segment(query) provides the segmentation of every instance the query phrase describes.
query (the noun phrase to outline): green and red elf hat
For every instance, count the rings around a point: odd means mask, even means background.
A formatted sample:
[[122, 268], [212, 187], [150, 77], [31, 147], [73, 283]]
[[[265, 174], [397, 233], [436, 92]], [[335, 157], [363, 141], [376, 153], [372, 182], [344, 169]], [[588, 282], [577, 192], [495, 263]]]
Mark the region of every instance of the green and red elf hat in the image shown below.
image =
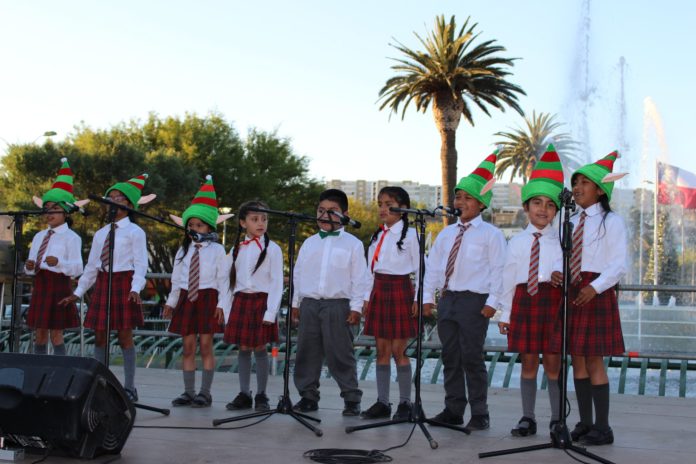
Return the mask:
[[535, 165], [528, 183], [521, 188], [521, 199], [523, 203], [536, 196], [545, 196], [552, 200], [560, 210], [560, 200], [559, 196], [563, 189], [564, 177], [562, 167], [559, 156], [553, 144], [549, 144], [546, 151]]
[[150, 194], [142, 197], [142, 192], [145, 182], [148, 177], [148, 173], [144, 173], [139, 176], [132, 178], [125, 182], [119, 182], [110, 187], [105, 194], [106, 197], [113, 190], [117, 190], [124, 194], [131, 204], [133, 208], [137, 210], [139, 205], [148, 203], [156, 198], [156, 194]]
[[492, 188], [495, 183], [494, 175], [495, 165], [500, 151], [499, 147], [491, 154], [468, 176], [461, 178], [459, 182], [455, 187], [455, 191], [460, 190], [465, 191], [478, 200], [488, 208], [492, 199]]
[[68, 213], [75, 211], [75, 206], [81, 207], [89, 203], [89, 200], [76, 200], [73, 193], [73, 173], [68, 163], [67, 158], [61, 158], [62, 163], [51, 189], [46, 192], [41, 198], [34, 196], [33, 201], [40, 209], [47, 203], [52, 202], [57, 204]]
[[627, 173], [613, 173], [614, 162], [621, 156], [616, 150], [594, 163], [583, 166], [573, 173], [571, 181], [580, 173], [592, 181], [604, 191], [610, 202], [615, 181], [620, 179], [627, 175]]
[[218, 224], [234, 216], [233, 214], [229, 214], [219, 215], [218, 208], [218, 204], [211, 174], [207, 175], [205, 183], [201, 187], [191, 202], [191, 205], [186, 209], [181, 217], [170, 215], [173, 221], [178, 225], [185, 227], [190, 219], [195, 217], [207, 224], [214, 230]]

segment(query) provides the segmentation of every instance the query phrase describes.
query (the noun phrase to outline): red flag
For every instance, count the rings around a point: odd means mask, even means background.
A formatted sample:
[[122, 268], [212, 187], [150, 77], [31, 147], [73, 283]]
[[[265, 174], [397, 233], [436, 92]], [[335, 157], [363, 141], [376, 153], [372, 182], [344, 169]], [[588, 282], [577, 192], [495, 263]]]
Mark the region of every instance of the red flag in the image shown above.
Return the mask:
[[676, 204], [681, 205], [686, 209], [696, 209], [696, 174], [674, 166], [664, 163], [658, 162], [657, 165], [657, 201], [661, 204]]

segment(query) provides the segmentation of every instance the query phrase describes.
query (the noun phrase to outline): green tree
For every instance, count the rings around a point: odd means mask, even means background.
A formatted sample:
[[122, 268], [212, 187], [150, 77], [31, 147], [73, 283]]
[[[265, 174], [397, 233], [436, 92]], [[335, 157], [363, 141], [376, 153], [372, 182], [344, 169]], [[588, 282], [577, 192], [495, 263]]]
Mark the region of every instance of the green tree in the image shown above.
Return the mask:
[[393, 113], [401, 112], [402, 120], [410, 103], [414, 104], [417, 111], [425, 112], [432, 102], [434, 120], [441, 137], [440, 155], [442, 170], [443, 204], [451, 206], [453, 190], [457, 180], [457, 165], [456, 132], [462, 117], [473, 126], [474, 122], [472, 110], [473, 105], [490, 116], [489, 107], [504, 111], [509, 106], [519, 113], [524, 114], [518, 103], [518, 95], [524, 95], [522, 88], [509, 82], [506, 78], [511, 74], [507, 69], [513, 66], [515, 59], [499, 56], [506, 49], [491, 40], [476, 44], [479, 33], [474, 33], [477, 23], [471, 24], [469, 17], [458, 31], [453, 15], [448, 22], [443, 15], [436, 17], [435, 28], [424, 39], [415, 34], [425, 51], [413, 50], [398, 42], [393, 47], [403, 54], [403, 58], [395, 58], [396, 64], [390, 68], [398, 74], [387, 80], [379, 93], [381, 102], [380, 110], [387, 108]]
[[522, 177], [524, 184], [528, 180], [534, 167], [541, 156], [545, 151], [549, 143], [553, 143], [562, 162], [565, 173], [571, 172], [578, 168], [581, 164], [576, 154], [580, 143], [573, 140], [570, 134], [557, 131], [564, 124], [555, 122], [555, 115], [533, 112], [531, 117], [524, 117], [524, 127], [518, 127], [509, 132], [498, 132], [493, 135], [502, 138], [496, 142], [501, 148], [501, 152], [498, 158], [495, 175], [499, 180], [506, 172], [510, 171], [510, 182], [517, 176]]

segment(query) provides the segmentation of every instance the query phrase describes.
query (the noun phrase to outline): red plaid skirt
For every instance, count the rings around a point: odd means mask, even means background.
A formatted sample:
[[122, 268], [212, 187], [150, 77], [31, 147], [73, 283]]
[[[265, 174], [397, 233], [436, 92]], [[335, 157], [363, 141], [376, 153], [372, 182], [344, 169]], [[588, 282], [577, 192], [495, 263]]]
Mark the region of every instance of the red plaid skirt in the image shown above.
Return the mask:
[[508, 334], [508, 350], [512, 352], [527, 353], [560, 353], [560, 338], [555, 336], [561, 332], [560, 308], [562, 296], [561, 288], [554, 287], [549, 282], [539, 283], [538, 293], [533, 296], [528, 293], [526, 284], [518, 284], [515, 291], [510, 319], [510, 330]]
[[414, 288], [409, 275], [391, 275], [374, 273], [374, 284], [368, 305], [364, 333], [378, 338], [389, 339], [403, 339], [415, 337], [417, 332], [417, 318], [410, 316], [414, 300]]
[[167, 331], [184, 336], [194, 334], [210, 334], [223, 332], [224, 328], [222, 324], [218, 323], [215, 316], [215, 312], [218, 299], [218, 291], [215, 289], [200, 289], [198, 293], [198, 297], [196, 301], [192, 302], [188, 300], [188, 290], [181, 290], [178, 302], [174, 310], [171, 322]]
[[[110, 326], [111, 330], [133, 329], [144, 324], [142, 306], [128, 300], [130, 293], [133, 271], [113, 272], [112, 285]], [[106, 316], [108, 296], [108, 272], [99, 271], [94, 289], [90, 297], [87, 313], [85, 319], [84, 326], [96, 330], [106, 330]]]
[[73, 294], [70, 277], [64, 274], [41, 269], [34, 278], [32, 293], [27, 315], [27, 325], [34, 329], [61, 329], [79, 327], [80, 323], [77, 308], [74, 303], [64, 307], [57, 305], [60, 300]]
[[[616, 292], [613, 287], [595, 296], [592, 300], [583, 306], [579, 307], [569, 303], [568, 330], [568, 352], [575, 355], [586, 356], [597, 356], [620, 355], [624, 353], [625, 349]], [[571, 303], [576, 297], [580, 290], [591, 283], [600, 274], [587, 272], [581, 272], [581, 283], [571, 286], [569, 296]]]
[[225, 328], [224, 337], [224, 341], [229, 344], [236, 344], [242, 346], [255, 347], [278, 341], [278, 327], [276, 322], [271, 325], [263, 325], [263, 317], [267, 307], [267, 293], [260, 292], [256, 293], [250, 293], [238, 292], [234, 295], [233, 302], [228, 321]]

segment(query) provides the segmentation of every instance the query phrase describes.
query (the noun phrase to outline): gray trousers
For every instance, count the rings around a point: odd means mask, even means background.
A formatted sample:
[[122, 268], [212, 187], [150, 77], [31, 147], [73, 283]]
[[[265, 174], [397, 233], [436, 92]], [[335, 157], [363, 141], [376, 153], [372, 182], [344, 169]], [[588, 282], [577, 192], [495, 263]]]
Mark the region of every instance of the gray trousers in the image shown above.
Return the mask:
[[353, 332], [347, 321], [350, 312], [349, 299], [319, 299], [303, 298], [300, 307], [300, 317], [294, 374], [294, 383], [301, 396], [318, 402], [320, 398], [319, 390], [321, 370], [325, 359], [330, 373], [337, 383], [345, 401], [360, 402], [363, 393], [358, 387], [356, 360], [353, 349]]
[[468, 401], [471, 406], [471, 415], [488, 415], [487, 397], [488, 375], [484, 360], [483, 348], [490, 320], [480, 314], [489, 295], [470, 292], [454, 292], [446, 291], [438, 303], [438, 332], [442, 345], [442, 357], [444, 372], [445, 406], [452, 414], [463, 415]]

